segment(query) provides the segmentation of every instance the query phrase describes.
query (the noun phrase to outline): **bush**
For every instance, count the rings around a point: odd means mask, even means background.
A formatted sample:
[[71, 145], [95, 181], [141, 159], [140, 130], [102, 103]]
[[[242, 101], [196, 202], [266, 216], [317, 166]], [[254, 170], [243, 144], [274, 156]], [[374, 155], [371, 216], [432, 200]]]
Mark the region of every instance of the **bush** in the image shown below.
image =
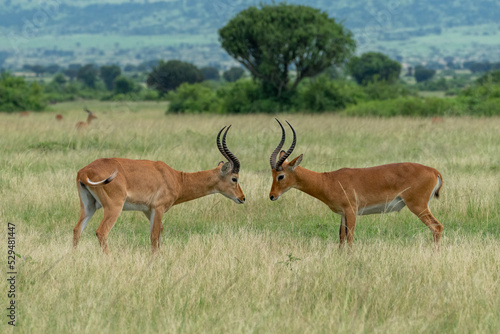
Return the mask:
[[113, 85], [115, 94], [126, 94], [139, 90], [140, 87], [137, 86], [134, 81], [124, 76], [120, 75], [114, 79]]
[[289, 111], [292, 109], [290, 105], [272, 98], [265, 98], [261, 86], [253, 80], [247, 79], [241, 79], [233, 83], [224, 85], [218, 90], [217, 95], [221, 104], [221, 112], [228, 113], [256, 113], [260, 112], [269, 113], [273, 113], [281, 111]]
[[43, 97], [42, 91], [42, 87], [36, 82], [29, 84], [25, 82], [24, 78], [11, 76], [8, 72], [0, 73], [0, 111], [5, 111], [9, 112], [16, 111], [27, 111], [25, 110], [41, 111], [46, 107], [46, 103]]
[[377, 81], [368, 83], [363, 87], [366, 95], [366, 100], [383, 100], [394, 99], [399, 97], [403, 97], [407, 96], [411, 94], [410, 89], [406, 86], [400, 83], [390, 84], [386, 82], [382, 81]]
[[175, 113], [184, 112], [196, 113], [203, 112], [219, 112], [220, 102], [215, 91], [205, 85], [197, 83], [197, 84], [182, 83], [176, 91], [172, 91], [168, 93], [167, 98], [170, 102], [168, 112], [177, 112]]
[[325, 74], [314, 79], [304, 81], [298, 92], [298, 97], [293, 100], [296, 108], [299, 109], [311, 111], [333, 111], [346, 108], [348, 105], [355, 104], [359, 101], [366, 99], [366, 95], [360, 87], [354, 83], [343, 80], [329, 80]]
[[464, 114], [464, 110], [463, 106], [453, 99], [433, 98], [401, 97], [400, 98], [380, 101], [370, 101], [351, 106], [346, 109], [344, 113], [350, 116], [380, 116], [384, 117], [397, 116], [413, 116], [417, 117], [428, 116], [447, 116], [460, 115]]

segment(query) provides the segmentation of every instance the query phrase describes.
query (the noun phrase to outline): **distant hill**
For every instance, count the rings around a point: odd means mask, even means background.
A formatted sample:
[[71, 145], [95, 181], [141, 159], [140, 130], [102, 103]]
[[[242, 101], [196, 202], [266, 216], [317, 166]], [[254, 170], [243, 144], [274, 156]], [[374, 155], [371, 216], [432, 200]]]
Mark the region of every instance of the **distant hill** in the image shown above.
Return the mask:
[[[217, 30], [240, 11], [252, 5], [257, 5], [262, 1], [214, 0], [129, 1], [111, 0], [100, 1], [90, 0], [78, 4], [68, 0], [48, 0], [40, 2], [33, 0], [7, 0], [0, 3], [0, 66], [15, 67], [24, 62], [36, 61], [43, 63], [98, 62], [136, 63], [153, 58], [165, 58], [176, 57], [202, 65], [210, 63], [228, 67], [232, 61], [218, 45]], [[318, 0], [303, 1], [291, 0], [287, 3], [303, 4], [322, 9], [354, 32], [358, 42], [358, 51], [379, 50], [401, 61], [412, 63], [426, 61], [438, 61], [444, 57], [453, 57], [458, 60], [500, 60], [500, 42], [499, 27], [500, 7], [496, 1], [446, 0], [439, 2], [428, 0], [398, 0], [390, 1], [340, 0], [336, 1]]]

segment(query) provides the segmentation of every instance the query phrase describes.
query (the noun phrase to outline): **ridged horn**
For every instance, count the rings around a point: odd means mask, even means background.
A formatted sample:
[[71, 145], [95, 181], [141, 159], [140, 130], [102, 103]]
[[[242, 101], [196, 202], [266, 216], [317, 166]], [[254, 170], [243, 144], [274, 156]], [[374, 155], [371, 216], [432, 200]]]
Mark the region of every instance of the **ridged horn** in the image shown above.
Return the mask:
[[275, 118], [282, 130], [282, 137], [280, 142], [276, 148], [271, 155], [270, 160], [271, 169], [275, 169], [276, 167], [276, 159], [278, 154], [283, 146], [283, 145], [285, 141], [285, 130], [281, 123], [280, 123], [278, 119]]
[[[228, 148], [226, 142], [226, 136], [231, 126], [231, 124], [227, 129], [226, 128], [226, 126], [222, 128], [218, 134], [217, 139], [217, 145], [219, 150], [224, 157], [231, 163], [232, 169], [232, 173], [239, 173], [240, 165], [240, 163], [238, 159]], [[224, 133], [222, 140], [222, 145], [220, 141], [220, 136], [224, 129], [227, 130]]]
[[293, 151], [295, 147], [296, 143], [296, 135], [295, 131], [288, 121], [286, 121], [287, 123], [290, 127], [293, 133], [293, 139], [292, 143], [290, 147], [286, 152], [278, 161], [276, 164], [276, 170], [281, 170], [283, 162], [288, 158]]
[[236, 156], [229, 150], [226, 144], [226, 136], [231, 126], [231, 124], [226, 130], [223, 136], [222, 141], [222, 145], [224, 150], [232, 163], [233, 168], [232, 169], [232, 173], [238, 174], [239, 172], [240, 167], [240, 163]]

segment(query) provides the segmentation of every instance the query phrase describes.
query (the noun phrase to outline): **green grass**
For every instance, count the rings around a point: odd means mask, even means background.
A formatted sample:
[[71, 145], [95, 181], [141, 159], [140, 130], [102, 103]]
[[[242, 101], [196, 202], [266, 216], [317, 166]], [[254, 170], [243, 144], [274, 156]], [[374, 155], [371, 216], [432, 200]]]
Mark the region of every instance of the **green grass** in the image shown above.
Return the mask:
[[[297, 131], [298, 141], [293, 157], [304, 152], [302, 166], [320, 172], [346, 167], [363, 167], [410, 160], [437, 168], [445, 180], [440, 199], [431, 201], [431, 210], [445, 228], [440, 252], [433, 250], [431, 232], [405, 208], [398, 214], [363, 216], [358, 219], [353, 250], [338, 252], [339, 215], [333, 215], [323, 203], [293, 189], [275, 203], [267, 198], [271, 186], [269, 156], [281, 137], [273, 115], [220, 116], [212, 115], [165, 115], [166, 103], [108, 103], [88, 101], [84, 104], [99, 117], [88, 131], [78, 134], [73, 124], [86, 118], [81, 101], [54, 105], [51, 111], [20, 118], [17, 114], [0, 114], [0, 216], [6, 237], [8, 221], [16, 224], [17, 252], [24, 257], [17, 260], [17, 333], [76, 332], [129, 333], [140, 332], [230, 333], [253, 332], [299, 333], [320, 332], [359, 333], [365, 332], [404, 333], [438, 332], [491, 333], [500, 332], [500, 257], [500, 184], [499, 180], [500, 162], [500, 118], [448, 118], [434, 125], [429, 118], [363, 118], [297, 114], [277, 115], [281, 120], [288, 120]], [[75, 183], [76, 171], [98, 158], [115, 156], [138, 159], [162, 160], [177, 170], [192, 171], [213, 168], [222, 158], [214, 142], [219, 128], [232, 123], [227, 145], [241, 160], [240, 182], [248, 202], [239, 206], [217, 194], [177, 206], [164, 215], [165, 227], [161, 251], [154, 257], [150, 255], [149, 224], [141, 213], [123, 212], [109, 236], [110, 256], [101, 254], [95, 233], [103, 212], [99, 210], [84, 231], [77, 251], [71, 251], [72, 230], [78, 219], [79, 205]], [[55, 120], [56, 112], [64, 115], [62, 123]], [[8, 291], [4, 279], [0, 291]], [[5, 318], [0, 326], [7, 326]]]

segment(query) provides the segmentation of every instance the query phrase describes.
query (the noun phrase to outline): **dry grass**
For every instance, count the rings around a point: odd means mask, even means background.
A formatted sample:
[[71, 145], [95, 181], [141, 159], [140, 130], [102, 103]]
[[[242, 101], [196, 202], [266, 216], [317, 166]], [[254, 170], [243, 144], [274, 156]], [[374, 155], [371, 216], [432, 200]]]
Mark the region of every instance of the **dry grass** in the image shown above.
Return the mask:
[[[271, 116], [163, 115], [164, 106], [151, 103], [120, 105], [97, 103], [87, 105], [99, 118], [88, 132], [77, 133], [73, 124], [86, 117], [79, 104], [60, 104], [53, 113], [35, 114], [25, 118], [0, 113], [0, 204], [0, 219], [17, 225], [17, 250], [24, 258], [17, 263], [18, 277], [18, 333], [74, 332], [131, 333], [137, 332], [236, 333], [246, 332], [299, 333], [333, 332], [346, 333], [379, 332], [383, 333], [458, 332], [496, 333], [500, 331], [500, 259], [500, 185], [498, 176], [500, 169], [500, 119], [447, 119], [441, 124], [432, 124], [430, 119], [373, 119], [343, 118], [332, 115], [279, 115], [293, 124], [298, 133], [297, 154], [306, 154], [302, 166], [322, 172], [344, 167], [361, 167], [399, 161], [418, 162], [435, 167], [445, 176], [441, 200], [432, 202], [431, 209], [446, 228], [440, 252], [433, 251], [430, 231], [405, 209], [399, 214], [364, 216], [358, 222], [353, 250], [338, 252], [339, 217], [331, 214], [324, 204], [294, 190], [275, 203], [267, 200], [270, 184], [269, 155], [279, 140], [279, 128]], [[156, 257], [150, 255], [148, 223], [140, 213], [123, 213], [109, 236], [111, 256], [101, 254], [94, 234], [103, 211], [97, 213], [84, 232], [77, 252], [71, 250], [72, 227], [76, 224], [79, 207], [74, 178], [77, 170], [97, 158], [114, 156], [162, 160], [178, 170], [191, 171], [212, 168], [222, 159], [215, 146], [215, 136], [220, 127], [233, 123], [227, 145], [241, 160], [240, 180], [248, 202], [238, 206], [217, 194], [173, 208], [164, 216], [165, 228], [162, 249]], [[55, 122], [55, 113], [64, 113], [64, 122]], [[0, 291], [7, 291], [4, 279]]]

